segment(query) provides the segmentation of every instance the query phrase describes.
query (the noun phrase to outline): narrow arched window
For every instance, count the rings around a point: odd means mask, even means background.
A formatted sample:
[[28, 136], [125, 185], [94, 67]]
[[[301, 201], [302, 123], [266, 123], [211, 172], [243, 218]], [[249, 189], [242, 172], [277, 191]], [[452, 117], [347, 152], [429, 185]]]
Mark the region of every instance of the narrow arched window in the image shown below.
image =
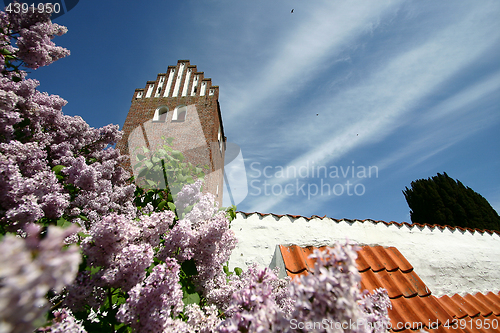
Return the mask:
[[187, 114], [187, 107], [185, 106], [178, 106], [174, 111], [172, 121], [179, 122], [184, 122], [186, 118]]
[[165, 122], [167, 118], [168, 112], [169, 111], [167, 106], [160, 106], [160, 107], [156, 109], [154, 114], [153, 121], [154, 122]]

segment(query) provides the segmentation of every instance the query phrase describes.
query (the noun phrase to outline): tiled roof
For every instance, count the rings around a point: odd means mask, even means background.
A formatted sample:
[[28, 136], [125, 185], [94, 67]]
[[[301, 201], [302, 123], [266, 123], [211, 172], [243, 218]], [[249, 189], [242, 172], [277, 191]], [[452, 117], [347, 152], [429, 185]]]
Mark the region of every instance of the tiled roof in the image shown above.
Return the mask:
[[[400, 252], [394, 247], [385, 248], [381, 246], [363, 246], [358, 253], [357, 265], [361, 276], [361, 290], [368, 289], [371, 293], [374, 289], [381, 288], [387, 289], [393, 308], [388, 312], [394, 332], [414, 332], [410, 329], [405, 329], [404, 324], [411, 325], [416, 328], [418, 323], [431, 332], [500, 332], [500, 294], [489, 293], [485, 295], [479, 293], [473, 296], [469, 294], [463, 297], [457, 294], [451, 297], [446, 296], [436, 298], [418, 276], [412, 266]], [[300, 275], [309, 274], [313, 269], [315, 261], [309, 257], [317, 247], [279, 246], [287, 274], [293, 278]], [[489, 329], [483, 329], [489, 323]], [[449, 327], [445, 327], [447, 322]]]
[[[379, 220], [363, 219], [364, 220], [351, 219], [347, 219], [345, 218], [341, 219], [329, 218], [337, 223], [343, 221], [351, 223], [358, 222], [363, 222], [382, 223], [386, 225], [391, 225], [415, 227], [423, 228], [426, 227], [433, 229], [437, 228], [441, 230], [448, 229], [453, 231], [453, 230], [457, 229], [461, 231], [468, 231], [472, 233], [477, 232], [481, 233], [496, 234], [500, 235], [500, 231], [496, 230], [483, 229], [473, 228], [466, 228], [458, 226], [454, 226], [433, 224], [422, 224], [418, 223], [398, 222], [392, 221], [388, 222]], [[267, 216], [274, 216], [278, 218], [285, 216], [293, 219], [297, 219], [302, 218], [306, 220], [310, 220], [315, 218], [322, 219], [328, 218], [326, 216], [322, 216], [312, 215], [311, 217], [307, 217], [298, 215], [284, 214], [276, 214], [268, 213], [252, 212], [252, 213], [237, 211], [246, 216], [256, 214], [262, 217]]]

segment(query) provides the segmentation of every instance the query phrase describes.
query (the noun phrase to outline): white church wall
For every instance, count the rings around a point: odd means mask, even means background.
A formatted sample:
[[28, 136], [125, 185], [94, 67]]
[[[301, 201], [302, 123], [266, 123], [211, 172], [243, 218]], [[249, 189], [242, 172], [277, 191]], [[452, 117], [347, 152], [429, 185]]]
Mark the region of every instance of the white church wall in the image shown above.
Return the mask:
[[239, 242], [230, 259], [230, 269], [237, 267], [246, 267], [252, 263], [265, 267], [271, 266], [276, 245], [322, 246], [345, 241], [362, 245], [394, 246], [403, 254], [413, 267], [415, 271], [432, 292], [436, 296], [482, 292], [486, 293], [491, 291], [496, 293], [500, 291], [500, 236], [495, 233], [491, 234], [468, 230], [448, 229], [391, 224], [368, 221], [342, 221], [338, 222], [332, 219], [315, 217], [310, 219], [299, 217], [252, 214], [248, 215], [238, 213], [236, 219], [232, 221], [231, 226]]

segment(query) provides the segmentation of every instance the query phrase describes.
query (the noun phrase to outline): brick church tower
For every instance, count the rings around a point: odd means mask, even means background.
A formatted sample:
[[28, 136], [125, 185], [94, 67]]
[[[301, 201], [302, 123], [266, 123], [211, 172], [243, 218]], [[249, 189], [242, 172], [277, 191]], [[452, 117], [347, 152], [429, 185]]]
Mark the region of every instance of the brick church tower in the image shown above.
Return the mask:
[[[176, 66], [169, 66], [166, 73], [157, 74], [156, 81], [148, 81], [145, 88], [135, 90], [130, 109], [123, 127], [124, 134], [117, 146], [123, 155], [129, 155], [133, 166], [136, 162], [136, 156], [137, 148], [146, 147], [153, 152], [161, 147], [164, 143], [163, 138], [174, 138], [173, 148], [183, 153], [186, 160], [197, 166], [208, 166], [208, 170], [205, 169], [205, 179], [202, 191], [212, 193], [221, 207], [223, 196], [224, 157], [226, 141], [218, 99], [219, 86], [212, 86], [211, 78], [204, 78], [204, 72], [198, 72], [196, 66], [190, 65], [189, 60], [179, 60]], [[129, 172], [136, 171], [131, 168], [130, 160], [124, 166]]]

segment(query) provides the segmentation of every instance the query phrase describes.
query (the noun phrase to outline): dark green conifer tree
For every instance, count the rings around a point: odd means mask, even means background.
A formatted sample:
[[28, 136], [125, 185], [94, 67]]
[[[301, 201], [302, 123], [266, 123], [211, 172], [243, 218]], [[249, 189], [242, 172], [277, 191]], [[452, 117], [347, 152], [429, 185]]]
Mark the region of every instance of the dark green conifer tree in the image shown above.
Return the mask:
[[452, 179], [445, 173], [438, 175], [428, 179], [419, 179], [411, 183], [411, 188], [405, 187], [403, 193], [409, 206], [411, 219], [413, 223], [421, 223], [445, 225], [494, 230], [500, 230], [500, 217], [485, 198], [468, 187], [464, 186], [460, 181]]

